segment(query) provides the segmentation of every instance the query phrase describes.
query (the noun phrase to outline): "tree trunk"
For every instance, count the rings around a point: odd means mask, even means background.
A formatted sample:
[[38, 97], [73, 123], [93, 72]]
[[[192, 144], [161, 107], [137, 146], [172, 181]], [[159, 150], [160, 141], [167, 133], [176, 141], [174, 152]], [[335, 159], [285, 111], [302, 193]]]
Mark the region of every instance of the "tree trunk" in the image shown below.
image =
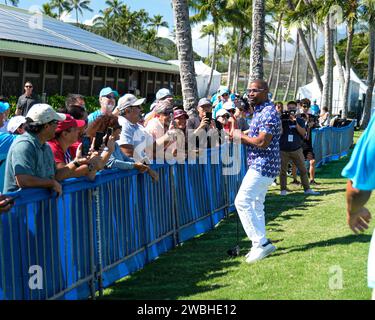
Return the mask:
[[216, 56], [217, 52], [217, 30], [215, 30], [214, 33], [214, 49], [212, 57], [211, 70], [209, 79], [207, 87], [205, 94], [206, 97], [208, 97], [210, 90], [212, 82], [214, 69], [215, 69]]
[[348, 23], [348, 36], [346, 49], [345, 58], [345, 82], [343, 94], [343, 107], [342, 118], [347, 118], [349, 107], [349, 90], [350, 82], [351, 66], [350, 57], [352, 49], [352, 45], [354, 33], [354, 21], [352, 18]]
[[282, 60], [282, 32], [280, 32], [279, 39], [279, 53], [278, 64], [277, 77], [274, 92], [273, 98], [274, 96], [274, 101], [276, 101], [277, 100], [279, 84], [280, 83], [280, 79]]
[[240, 75], [240, 59], [242, 47], [243, 34], [243, 30], [244, 29], [240, 28], [240, 32], [238, 40], [237, 50], [236, 59], [236, 70], [234, 82], [233, 87], [233, 92], [237, 92], [238, 90], [238, 83]]
[[322, 108], [327, 107], [331, 115], [332, 112], [332, 102], [330, 98], [331, 95], [330, 92], [332, 85], [333, 76], [332, 71], [332, 62], [333, 58], [331, 53], [332, 38], [332, 34], [329, 23], [329, 14], [325, 19], [324, 25], [325, 45], [325, 54], [324, 75], [325, 73], [322, 100]]
[[[323, 88], [323, 84], [321, 80], [318, 68], [315, 60], [311, 52], [311, 50], [306, 40], [306, 38], [302, 29], [298, 28], [297, 30], [301, 41], [309, 63], [310, 67], [312, 70], [315, 78], [316, 78], [319, 88], [319, 89], [322, 93]], [[293, 11], [295, 10], [295, 7], [292, 1], [293, 0], [287, 0], [287, 3], [290, 10]]]
[[340, 57], [339, 56], [337, 50], [335, 46], [333, 46], [334, 57], [335, 63], [338, 68], [339, 75], [339, 79], [341, 90], [343, 90], [345, 83], [345, 78], [343, 68]]
[[283, 13], [281, 13], [279, 18], [278, 23], [275, 39], [275, 44], [274, 48], [273, 57], [270, 74], [269, 73], [268, 84], [270, 88], [272, 85], [273, 75], [276, 62], [277, 58], [277, 50], [278, 46], [279, 36], [281, 25]]
[[264, 75], [263, 57], [264, 51], [265, 19], [265, 0], [253, 0], [252, 13], [252, 31], [253, 31], [251, 44], [250, 73], [249, 86], [250, 82], [256, 79], [263, 79]]
[[298, 47], [296, 44], [296, 48], [292, 64], [288, 79], [286, 90], [283, 99], [283, 101], [287, 101], [288, 100], [289, 90], [290, 92], [290, 87], [293, 75], [293, 71], [294, 71], [297, 58]]
[[375, 24], [370, 21], [369, 24], [369, 31], [370, 37], [369, 35], [370, 41], [369, 46], [368, 69], [368, 76], [367, 81], [368, 87], [366, 93], [366, 97], [364, 109], [363, 111], [360, 125], [361, 129], [365, 129], [369, 123], [371, 115], [372, 101], [374, 85], [374, 68], [375, 62], [374, 64], [375, 54]]
[[299, 83], [299, 78], [300, 60], [300, 40], [299, 35], [297, 32], [297, 37], [296, 44], [297, 42], [297, 47], [296, 52], [297, 50], [296, 65], [295, 79], [294, 88], [294, 95], [293, 93], [294, 98], [297, 98], [298, 87]]
[[233, 61], [233, 57], [234, 56], [230, 55], [229, 60], [228, 69], [227, 84], [227, 88], [230, 88], [232, 84], [232, 77]]
[[174, 19], [176, 31], [176, 42], [179, 61], [180, 59], [180, 73], [182, 90], [184, 107], [186, 111], [189, 111], [196, 108], [198, 100], [197, 84], [195, 74], [193, 51], [192, 42], [191, 29], [189, 19], [189, 13], [188, 0], [172, 0], [174, 15]]

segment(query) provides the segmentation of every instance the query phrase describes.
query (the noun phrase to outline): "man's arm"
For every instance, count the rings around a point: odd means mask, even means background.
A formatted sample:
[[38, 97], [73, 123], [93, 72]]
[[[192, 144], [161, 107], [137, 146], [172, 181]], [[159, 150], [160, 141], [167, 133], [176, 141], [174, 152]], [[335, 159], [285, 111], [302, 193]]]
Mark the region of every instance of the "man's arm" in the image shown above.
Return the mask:
[[34, 176], [28, 175], [17, 175], [15, 176], [18, 187], [23, 188], [50, 188], [57, 192], [59, 196], [60, 195], [62, 194], [62, 188], [60, 184], [54, 179], [45, 179]]
[[125, 155], [130, 158], [133, 158], [134, 148], [134, 146], [133, 145], [125, 144], [123, 145], [121, 145], [120, 148], [124, 155]]
[[244, 144], [252, 145], [261, 149], [267, 149], [272, 140], [272, 135], [265, 132], [260, 132], [258, 136], [256, 137], [250, 137], [242, 133], [241, 136], [241, 142]]
[[302, 127], [298, 121], [298, 119], [294, 120], [296, 121], [296, 128], [298, 133], [303, 137], [305, 137], [306, 133], [306, 130], [303, 126]]
[[347, 208], [347, 221], [349, 226], [355, 234], [356, 233], [361, 232], [368, 228], [368, 224], [371, 219], [371, 214], [364, 206], [368, 201], [371, 195], [371, 191], [365, 191], [353, 188], [352, 181], [348, 180], [346, 192]]

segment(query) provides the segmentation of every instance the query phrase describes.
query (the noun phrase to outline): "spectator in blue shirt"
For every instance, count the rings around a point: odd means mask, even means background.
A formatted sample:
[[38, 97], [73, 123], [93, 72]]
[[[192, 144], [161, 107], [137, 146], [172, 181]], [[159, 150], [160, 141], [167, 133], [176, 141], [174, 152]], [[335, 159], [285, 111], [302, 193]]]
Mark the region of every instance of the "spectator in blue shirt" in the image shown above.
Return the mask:
[[314, 98], [313, 103], [310, 108], [310, 113], [315, 116], [319, 116], [320, 114], [320, 109], [317, 103], [317, 100], [315, 99]]
[[229, 96], [230, 92], [228, 88], [223, 88], [219, 90], [218, 94], [218, 98], [215, 102], [213, 106], [214, 106], [213, 115], [213, 119], [216, 119], [216, 114], [219, 110], [223, 108], [223, 104], [227, 102], [229, 100]]
[[[346, 197], [347, 201], [347, 222], [352, 231], [356, 233], [366, 230], [371, 218], [371, 214], [365, 206], [369, 199], [373, 190], [375, 189], [375, 138], [375, 117], [373, 117], [369, 125], [357, 143], [349, 162], [342, 172], [343, 176], [349, 179], [347, 183]], [[368, 260], [368, 286], [373, 289], [372, 297], [375, 301], [375, 231], [370, 245], [370, 250]]]
[[[5, 164], [8, 152], [13, 142], [17, 137], [18, 136], [7, 132], [0, 132], [0, 193], [3, 189], [5, 173]], [[5, 115], [5, 113], [9, 110], [10, 106], [7, 99], [5, 97], [1, 96], [0, 97], [0, 127], [2, 127], [4, 123]]]
[[116, 91], [109, 87], [108, 87], [101, 89], [99, 96], [99, 100], [101, 108], [98, 110], [92, 113], [88, 116], [88, 123], [91, 123], [96, 120], [99, 116], [104, 115], [111, 115], [115, 107], [116, 101], [115, 99], [116, 95]]

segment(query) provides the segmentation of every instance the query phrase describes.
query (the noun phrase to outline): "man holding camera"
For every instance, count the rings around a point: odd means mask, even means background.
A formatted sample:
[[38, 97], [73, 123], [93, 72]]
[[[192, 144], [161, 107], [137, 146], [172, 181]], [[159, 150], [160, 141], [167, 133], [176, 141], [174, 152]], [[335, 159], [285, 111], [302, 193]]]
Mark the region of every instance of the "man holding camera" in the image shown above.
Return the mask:
[[281, 117], [282, 123], [282, 132], [280, 140], [281, 169], [280, 176], [280, 188], [281, 190], [280, 195], [284, 196], [287, 195], [287, 176], [288, 164], [291, 160], [296, 166], [300, 173], [302, 183], [305, 195], [319, 195], [319, 193], [314, 191], [310, 188], [309, 180], [307, 174], [307, 170], [304, 163], [305, 158], [303, 152], [302, 146], [303, 140], [306, 134], [305, 122], [302, 118], [296, 117], [297, 105], [293, 100], [287, 104], [287, 111], [282, 113]]

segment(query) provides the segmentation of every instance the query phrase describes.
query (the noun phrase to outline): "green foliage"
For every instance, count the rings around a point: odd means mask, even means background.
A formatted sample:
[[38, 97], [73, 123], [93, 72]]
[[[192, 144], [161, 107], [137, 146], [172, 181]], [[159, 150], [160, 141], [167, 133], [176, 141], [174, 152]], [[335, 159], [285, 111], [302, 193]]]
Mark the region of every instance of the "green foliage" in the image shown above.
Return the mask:
[[[368, 71], [368, 57], [369, 51], [365, 49], [368, 48], [369, 42], [369, 38], [368, 33], [359, 33], [354, 35], [353, 40], [352, 50], [351, 57], [351, 61], [352, 67], [361, 79], [366, 79]], [[343, 64], [345, 60], [345, 54], [347, 42], [347, 39], [342, 39], [337, 43], [336, 48]], [[323, 70], [324, 66], [324, 53], [318, 58], [317, 62], [319, 69]]]

